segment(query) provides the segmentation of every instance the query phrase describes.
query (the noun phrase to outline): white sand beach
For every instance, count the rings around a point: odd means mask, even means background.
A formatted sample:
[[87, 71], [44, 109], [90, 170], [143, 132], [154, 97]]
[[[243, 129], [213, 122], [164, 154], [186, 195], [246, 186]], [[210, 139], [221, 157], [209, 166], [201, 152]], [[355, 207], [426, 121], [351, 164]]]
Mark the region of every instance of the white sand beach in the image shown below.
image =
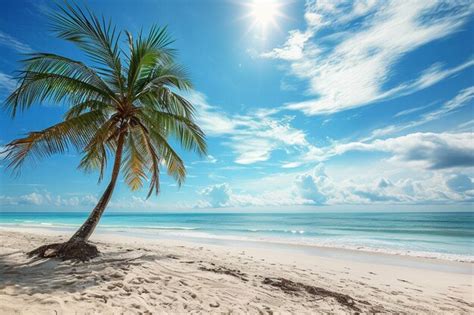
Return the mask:
[[[172, 314], [195, 313], [253, 314], [378, 313], [470, 314], [474, 313], [472, 264], [449, 262], [403, 257], [397, 259], [407, 260], [405, 266], [390, 263], [390, 258], [377, 254], [366, 254], [367, 259], [347, 260], [348, 251], [340, 259], [335, 251], [330, 251], [323, 255], [309, 255], [304, 252], [286, 252], [279, 248], [249, 247], [210, 245], [178, 241], [168, 241], [119, 236], [115, 234], [100, 233], [92, 238], [103, 254], [87, 263], [29, 259], [24, 253], [42, 244], [66, 239], [66, 233], [38, 229], [32, 234], [21, 229], [1, 228], [0, 233], [2, 243], [0, 254], [0, 314]], [[435, 267], [419, 269], [431, 265]]]

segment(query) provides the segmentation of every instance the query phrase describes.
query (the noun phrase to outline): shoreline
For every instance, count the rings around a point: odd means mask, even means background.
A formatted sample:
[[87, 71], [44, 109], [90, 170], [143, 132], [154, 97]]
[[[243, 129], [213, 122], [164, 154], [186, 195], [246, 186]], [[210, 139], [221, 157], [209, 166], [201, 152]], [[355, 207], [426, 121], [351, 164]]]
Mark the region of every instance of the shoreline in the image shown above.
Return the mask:
[[[381, 255], [371, 254], [366, 261], [346, 258], [354, 256], [355, 252], [344, 252], [348, 256], [312, 255], [302, 251], [285, 251], [281, 248], [196, 243], [179, 240], [149, 239], [99, 232], [90, 239], [102, 253], [99, 257], [87, 263], [77, 263], [46, 260], [29, 260], [23, 253], [45, 243], [67, 240], [68, 233], [55, 231], [7, 231], [1, 227], [0, 234], [2, 241], [0, 267], [4, 280], [0, 288], [0, 313], [8, 314], [16, 312], [42, 314], [50, 313], [54, 310], [61, 315], [75, 310], [80, 313], [94, 312], [119, 313], [129, 309], [133, 313], [155, 312], [164, 313], [220, 313], [232, 311], [239, 313], [290, 313], [305, 314], [317, 312], [324, 312], [344, 314], [358, 312], [365, 313], [380, 312], [468, 314], [474, 312], [472, 264], [467, 264], [471, 269], [470, 275], [445, 270], [421, 269], [428, 262], [423, 259], [414, 259], [422, 265], [395, 265], [376, 259]], [[456, 265], [464, 263], [445, 262]]]
[[[194, 234], [187, 233], [189, 229], [183, 229], [183, 232], [178, 232], [164, 228], [143, 228], [145, 230], [155, 231], [158, 230], [161, 232], [155, 233], [142, 232], [142, 227], [118, 228], [114, 227], [102, 226], [97, 229], [96, 235], [113, 235], [126, 238], [129, 237], [134, 237], [145, 240], [154, 239], [173, 240], [181, 240], [189, 243], [228, 246], [235, 246], [239, 244], [243, 244], [253, 247], [278, 247], [282, 249], [300, 249], [300, 251], [305, 251], [317, 256], [342, 257], [366, 261], [368, 257], [377, 257], [379, 262], [387, 261], [395, 265], [404, 265], [403, 261], [412, 261], [415, 267], [417, 263], [432, 266], [436, 271], [440, 265], [442, 270], [448, 270], [450, 266], [460, 273], [470, 274], [472, 271], [469, 266], [474, 266], [474, 256], [470, 255], [461, 255], [442, 253], [425, 252], [406, 250], [397, 250], [332, 244], [300, 243], [296, 241], [273, 239], [266, 239], [258, 238], [254, 239], [231, 235], [217, 235], [206, 233]], [[0, 224], [0, 230], [13, 231], [21, 231], [25, 232], [36, 231], [43, 233], [55, 235], [60, 235], [66, 233], [73, 233], [77, 227], [76, 225], [50, 225], [50, 224], [38, 225]]]

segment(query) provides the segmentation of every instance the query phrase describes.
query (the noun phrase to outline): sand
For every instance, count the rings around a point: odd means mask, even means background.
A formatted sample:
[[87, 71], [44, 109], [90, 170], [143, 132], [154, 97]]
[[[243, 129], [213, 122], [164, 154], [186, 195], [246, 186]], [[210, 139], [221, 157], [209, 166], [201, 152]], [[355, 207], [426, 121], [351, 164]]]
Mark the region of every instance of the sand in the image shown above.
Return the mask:
[[406, 266], [384, 263], [384, 257], [368, 256], [367, 260], [351, 261], [351, 253], [345, 253], [343, 260], [335, 255], [308, 255], [303, 252], [286, 252], [280, 248], [208, 245], [179, 241], [144, 239], [99, 233], [92, 240], [102, 252], [101, 256], [86, 263], [31, 259], [26, 257], [25, 252], [43, 244], [66, 239], [67, 233], [38, 231], [34, 233], [2, 228], [0, 232], [0, 314], [183, 314], [192, 313], [245, 314], [390, 313], [431, 314], [474, 314], [472, 264], [435, 262], [443, 268], [420, 268], [424, 265], [429, 266], [430, 262], [407, 260]]

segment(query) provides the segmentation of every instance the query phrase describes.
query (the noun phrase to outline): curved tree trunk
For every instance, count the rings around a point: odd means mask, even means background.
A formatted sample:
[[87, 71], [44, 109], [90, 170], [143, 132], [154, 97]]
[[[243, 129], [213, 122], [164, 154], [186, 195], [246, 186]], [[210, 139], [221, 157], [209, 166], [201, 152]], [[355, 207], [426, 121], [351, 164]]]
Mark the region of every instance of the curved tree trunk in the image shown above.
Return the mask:
[[120, 170], [121, 164], [124, 141], [125, 134], [122, 131], [119, 136], [115, 158], [112, 175], [110, 182], [99, 201], [87, 219], [83, 224], [69, 240], [68, 242], [83, 242], [87, 241], [95, 229], [98, 224], [103, 213], [112, 196]]
[[42, 246], [28, 253], [29, 256], [37, 256], [43, 258], [60, 258], [64, 260], [69, 260], [69, 259], [85, 261], [95, 257], [99, 254], [97, 247], [91, 244], [87, 243], [87, 241], [93, 232], [99, 221], [106, 207], [112, 196], [117, 179], [120, 171], [125, 135], [122, 130], [119, 136], [115, 158], [111, 180], [100, 200], [87, 219], [75, 234], [65, 243], [56, 243]]

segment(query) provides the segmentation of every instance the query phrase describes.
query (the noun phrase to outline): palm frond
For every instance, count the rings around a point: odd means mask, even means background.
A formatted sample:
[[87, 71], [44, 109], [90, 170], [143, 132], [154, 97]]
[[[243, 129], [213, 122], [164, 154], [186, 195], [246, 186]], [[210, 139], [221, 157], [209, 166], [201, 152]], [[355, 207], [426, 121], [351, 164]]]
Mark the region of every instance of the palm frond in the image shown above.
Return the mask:
[[96, 68], [103, 75], [107, 77], [109, 82], [115, 86], [120, 91], [124, 91], [124, 79], [122, 71], [121, 57], [119, 43], [121, 32], [111, 25], [111, 21], [106, 21], [104, 17], [100, 19], [93, 14], [87, 8], [85, 13], [79, 6], [70, 4], [66, 2], [63, 6], [58, 6], [58, 12], [51, 15], [52, 24], [52, 28], [58, 37], [74, 43], [87, 54], [90, 59], [97, 64]]
[[160, 159], [156, 152], [156, 150], [151, 141], [148, 129], [144, 125], [140, 123], [139, 125], [141, 133], [141, 137], [142, 143], [141, 147], [145, 149], [147, 153], [149, 162], [151, 161], [149, 168], [149, 172], [151, 173], [150, 186], [147, 196], [148, 199], [155, 190], [156, 196], [159, 192], [160, 186], [159, 181], [159, 177], [160, 169], [159, 171]]
[[173, 137], [178, 140], [182, 147], [187, 150], [193, 150], [202, 156], [207, 154], [207, 147], [204, 132], [191, 119], [171, 113], [158, 111], [151, 109], [145, 108], [140, 111], [140, 116], [147, 126], [151, 129], [155, 129], [159, 126], [159, 132], [166, 138], [169, 136]]
[[186, 71], [183, 67], [172, 62], [168, 62], [163, 64], [158, 64], [153, 68], [148, 70], [148, 75], [144, 76], [136, 82], [136, 88], [134, 92], [135, 98], [136, 99], [147, 93], [152, 92], [159, 89], [163, 86], [180, 90], [188, 90], [192, 88], [192, 85], [189, 79]]
[[78, 79], [84, 82], [87, 82], [99, 88], [112, 99], [116, 98], [115, 94], [105, 81], [104, 82], [94, 69], [90, 68], [83, 63], [60, 55], [48, 53], [35, 53], [29, 54], [29, 58], [22, 60], [23, 63], [28, 71], [48, 73], [61, 73]]
[[163, 86], [160, 86], [150, 90], [146, 93], [142, 94], [138, 99], [141, 106], [150, 108], [159, 111], [165, 112], [190, 119], [194, 119], [195, 108], [188, 100], [177, 93], [168, 88]]
[[67, 151], [71, 145], [75, 146], [78, 150], [82, 150], [94, 135], [95, 132], [105, 120], [105, 118], [100, 111], [92, 111], [71, 119], [62, 122], [41, 131], [34, 132], [30, 132], [27, 137], [15, 140], [7, 144], [5, 150], [6, 155], [5, 159], [9, 161], [8, 167], [18, 171], [27, 157], [29, 157], [35, 160], [58, 153], [63, 153]]
[[114, 140], [112, 135], [116, 134], [118, 128], [116, 120], [111, 118], [100, 126], [84, 149], [84, 155], [78, 167], [88, 172], [99, 170], [99, 183], [103, 179], [104, 171], [106, 167], [108, 154], [112, 154], [114, 152], [115, 146]]
[[59, 103], [65, 99], [72, 103], [80, 103], [90, 99], [94, 100], [109, 99], [108, 95], [101, 89], [90, 82], [85, 82], [73, 76], [69, 76], [68, 69], [64, 69], [58, 73], [52, 72], [23, 71], [21, 74], [19, 87], [7, 98], [4, 105], [5, 109], [11, 113], [12, 117], [14, 117], [18, 109], [23, 110], [27, 109], [35, 102], [42, 102], [49, 100], [55, 103]]
[[64, 116], [66, 120], [80, 115], [85, 112], [90, 111], [97, 110], [101, 110], [105, 113], [112, 113], [114, 109], [114, 107], [109, 104], [102, 102], [104, 101], [93, 100], [89, 100], [84, 102], [77, 104], [74, 105], [67, 110]]
[[130, 49], [129, 63], [127, 71], [128, 75], [127, 85], [129, 95], [132, 95], [137, 86], [136, 81], [144, 78], [149, 77], [151, 72], [158, 66], [171, 62], [174, 51], [168, 47], [172, 41], [168, 35], [166, 27], [162, 28], [153, 26], [149, 33], [145, 38], [141, 33], [134, 42], [130, 35], [128, 35], [129, 39]]
[[149, 134], [151, 142], [156, 149], [157, 154], [167, 170], [167, 174], [173, 177], [177, 182], [180, 187], [185, 179], [186, 175], [186, 171], [184, 163], [168, 142], [166, 138], [158, 131], [158, 128], [149, 129]]
[[143, 185], [143, 181], [147, 180], [146, 170], [147, 168], [145, 157], [137, 146], [134, 132], [130, 132], [127, 137], [126, 148], [124, 163], [122, 167], [126, 184], [130, 187], [132, 191], [140, 189]]

